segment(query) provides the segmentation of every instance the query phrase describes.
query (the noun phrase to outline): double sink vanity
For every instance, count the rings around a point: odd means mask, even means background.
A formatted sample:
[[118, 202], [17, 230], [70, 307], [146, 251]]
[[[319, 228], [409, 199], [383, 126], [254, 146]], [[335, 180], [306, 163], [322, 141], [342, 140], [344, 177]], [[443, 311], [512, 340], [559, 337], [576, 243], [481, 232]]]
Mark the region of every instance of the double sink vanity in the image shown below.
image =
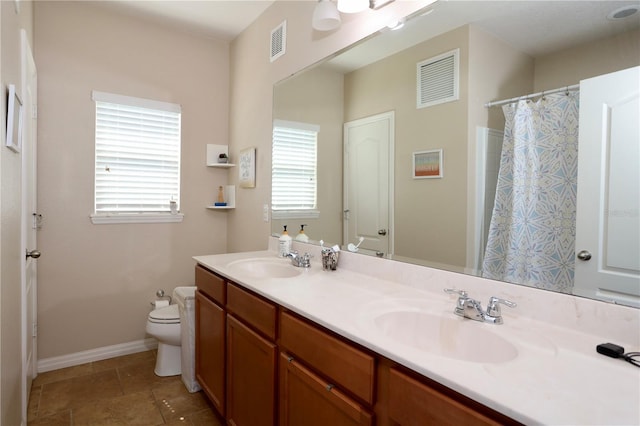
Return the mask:
[[[230, 425], [317, 425], [529, 424], [640, 424], [640, 369], [624, 361], [598, 355], [595, 345], [610, 342], [624, 346], [629, 352], [640, 348], [640, 312], [636, 309], [487, 280], [459, 274], [343, 252], [336, 272], [322, 270], [319, 247], [295, 242], [293, 249], [313, 255], [310, 268], [295, 267], [290, 260], [277, 257], [277, 239], [270, 238], [268, 251], [196, 256], [196, 375], [205, 392]], [[494, 296], [494, 308], [484, 310]], [[468, 318], [477, 312], [477, 322]]]

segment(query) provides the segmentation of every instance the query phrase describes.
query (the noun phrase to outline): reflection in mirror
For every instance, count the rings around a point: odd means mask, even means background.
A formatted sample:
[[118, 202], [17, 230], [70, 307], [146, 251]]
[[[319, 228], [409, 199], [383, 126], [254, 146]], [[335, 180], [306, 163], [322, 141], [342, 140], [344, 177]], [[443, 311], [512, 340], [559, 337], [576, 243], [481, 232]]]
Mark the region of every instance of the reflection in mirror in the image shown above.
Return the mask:
[[[447, 1], [437, 3], [407, 22], [401, 30], [381, 33], [331, 59], [277, 84], [274, 90], [274, 119], [318, 126], [316, 216], [301, 211], [273, 212], [272, 233], [279, 234], [285, 224], [294, 238], [302, 223], [310, 240], [347, 245], [363, 239], [359, 252], [553, 290], [638, 306], [640, 302], [638, 188], [638, 132], [638, 119], [624, 120], [638, 110], [638, 72], [640, 61], [640, 14], [619, 13], [620, 8], [639, 7], [635, 1], [560, 2], [556, 1], [482, 2]], [[509, 173], [500, 165], [518, 160], [500, 159], [510, 151], [518, 151], [521, 140], [505, 117], [514, 106], [486, 105], [504, 99], [510, 104], [537, 106], [527, 115], [553, 119], [546, 140], [554, 141], [548, 154], [542, 155], [540, 167], [514, 182], [537, 180], [538, 192], [528, 197], [539, 200], [550, 217], [542, 220], [537, 209], [533, 214], [539, 222], [523, 217], [512, 238], [500, 242], [514, 216], [502, 216], [502, 207], [518, 189], [501, 189], [498, 181]], [[620, 106], [610, 108], [610, 116], [632, 124], [624, 129], [608, 129], [628, 137], [622, 142], [583, 140], [583, 115], [590, 111], [583, 102], [593, 97], [601, 104]], [[441, 178], [415, 179], [414, 153], [442, 150]], [[595, 173], [581, 165], [595, 161], [589, 152], [620, 145], [627, 151], [613, 151], [606, 170], [597, 172], [602, 181], [581, 185], [582, 179]], [[630, 81], [611, 99], [598, 95], [598, 86], [615, 84], [597, 77], [631, 69], [625, 76]], [[588, 200], [595, 195], [592, 185], [604, 187], [597, 197], [608, 201], [599, 212], [608, 220], [587, 217], [582, 209], [598, 212], [599, 205]], [[558, 154], [569, 155], [568, 163], [549, 164]], [[591, 261], [575, 260], [577, 252], [590, 251]], [[549, 103], [561, 103], [565, 109], [551, 114]], [[515, 260], [507, 258], [506, 252], [519, 245]], [[555, 185], [561, 180], [570, 185], [563, 188], [545, 186], [545, 182]], [[593, 236], [582, 237], [581, 228], [596, 230]], [[444, 102], [429, 103], [431, 95], [444, 98]], [[583, 282], [590, 276], [597, 276], [595, 284]], [[575, 99], [574, 107], [564, 105], [566, 99]], [[501, 215], [493, 215], [496, 198]], [[625, 17], [611, 20], [610, 14]], [[553, 120], [563, 117], [562, 126]], [[533, 240], [523, 242], [527, 233]], [[528, 94], [538, 94], [527, 101]]]

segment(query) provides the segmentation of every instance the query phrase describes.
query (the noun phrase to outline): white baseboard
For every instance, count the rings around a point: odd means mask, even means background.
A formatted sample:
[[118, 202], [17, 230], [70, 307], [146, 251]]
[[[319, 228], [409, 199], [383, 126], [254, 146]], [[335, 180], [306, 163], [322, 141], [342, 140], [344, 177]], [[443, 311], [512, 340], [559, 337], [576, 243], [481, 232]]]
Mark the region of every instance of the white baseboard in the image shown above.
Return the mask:
[[42, 359], [38, 360], [37, 367], [38, 373], [50, 371], [83, 364], [90, 362], [98, 361], [116, 357], [150, 350], [157, 348], [157, 340], [153, 338], [147, 338], [142, 340], [98, 348], [79, 352], [61, 356]]

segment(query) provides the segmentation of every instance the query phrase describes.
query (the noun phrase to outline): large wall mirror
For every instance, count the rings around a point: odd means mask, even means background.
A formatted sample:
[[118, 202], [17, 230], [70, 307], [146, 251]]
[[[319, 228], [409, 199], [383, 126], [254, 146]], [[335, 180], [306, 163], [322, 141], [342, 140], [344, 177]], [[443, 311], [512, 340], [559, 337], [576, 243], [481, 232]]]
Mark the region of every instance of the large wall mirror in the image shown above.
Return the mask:
[[[407, 19], [402, 29], [385, 31], [277, 84], [274, 89], [274, 122], [317, 131], [316, 208], [308, 211], [273, 211], [272, 234], [279, 234], [285, 224], [294, 238], [303, 223], [309, 240], [344, 245], [361, 243], [359, 252], [634, 306], [640, 306], [640, 239], [638, 102], [640, 54], [640, 17], [638, 1], [443, 1]], [[545, 256], [537, 270], [529, 261], [528, 272], [507, 260], [502, 276], [487, 274], [503, 258], [509, 244], [500, 241], [510, 220], [497, 214], [521, 191], [529, 201], [536, 198], [550, 216], [537, 224], [538, 212], [522, 220], [519, 235], [535, 234], [519, 257]], [[522, 136], [515, 107], [486, 104], [504, 99], [533, 108], [523, 115], [548, 120], [542, 126], [552, 150], [540, 155], [542, 147], [525, 148], [524, 160], [503, 160], [503, 151], [523, 151], [520, 140], [543, 130], [530, 128]], [[591, 173], [578, 172], [591, 161], [598, 168], [581, 137], [588, 133], [621, 135], [623, 142], [590, 141], [596, 151], [606, 145], [606, 169]], [[499, 168], [513, 162], [515, 168], [529, 167], [534, 156], [540, 164], [522, 177], [512, 176], [514, 184], [535, 179], [538, 193], [520, 187], [505, 191], [503, 177], [513, 174]], [[607, 202], [596, 206], [579, 194], [593, 184], [589, 196]], [[299, 188], [284, 186], [284, 196], [295, 198]], [[584, 276], [599, 276], [595, 283], [583, 284]], [[598, 235], [582, 237], [585, 225]], [[560, 155], [568, 155], [567, 163], [555, 163]], [[602, 105], [610, 105], [603, 122]], [[587, 175], [596, 181], [578, 184]], [[626, 123], [614, 130], [610, 123]], [[560, 246], [565, 255], [552, 251]]]

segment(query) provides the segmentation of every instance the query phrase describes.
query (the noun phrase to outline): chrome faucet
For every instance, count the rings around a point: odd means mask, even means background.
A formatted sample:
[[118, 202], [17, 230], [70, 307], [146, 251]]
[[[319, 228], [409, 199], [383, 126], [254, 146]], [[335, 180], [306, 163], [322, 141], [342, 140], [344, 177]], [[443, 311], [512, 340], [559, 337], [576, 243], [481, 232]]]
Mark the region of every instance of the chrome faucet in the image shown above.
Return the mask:
[[504, 323], [501, 313], [500, 305], [503, 304], [514, 309], [517, 305], [516, 303], [503, 299], [495, 297], [490, 297], [486, 312], [482, 310], [481, 302], [469, 297], [467, 292], [463, 290], [449, 289], [444, 289], [445, 292], [449, 294], [458, 294], [458, 297], [454, 311], [455, 314], [469, 319], [495, 324], [500, 324]]
[[312, 256], [308, 252], [303, 255], [299, 255], [297, 251], [292, 251], [286, 255], [291, 259], [291, 264], [297, 267], [309, 268], [311, 265], [310, 261]]

